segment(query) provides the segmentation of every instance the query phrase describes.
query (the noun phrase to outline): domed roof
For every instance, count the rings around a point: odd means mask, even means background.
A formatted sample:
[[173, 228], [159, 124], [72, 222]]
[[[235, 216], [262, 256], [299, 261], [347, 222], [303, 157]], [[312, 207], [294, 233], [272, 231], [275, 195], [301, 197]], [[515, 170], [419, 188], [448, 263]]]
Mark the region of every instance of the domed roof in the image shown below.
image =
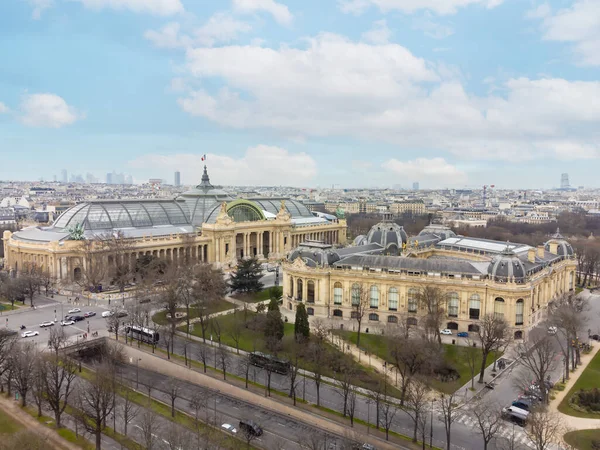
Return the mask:
[[359, 236], [354, 240], [355, 245], [364, 245], [376, 243], [380, 245], [388, 252], [397, 254], [401, 251], [403, 243], [407, 243], [408, 237], [402, 226], [392, 222], [380, 222], [372, 227], [366, 236]]
[[544, 246], [546, 251], [550, 252], [550, 244], [555, 243], [557, 244], [557, 255], [562, 256], [569, 257], [574, 255], [574, 251], [571, 245], [560, 233], [558, 227], [556, 233], [552, 236], [550, 240], [545, 243]]
[[488, 267], [488, 273], [493, 280], [506, 282], [509, 281], [521, 282], [525, 279], [526, 271], [523, 262], [508, 248], [494, 257]]
[[190, 221], [192, 225], [199, 227], [204, 223], [208, 223], [213, 222], [217, 215], [222, 202], [227, 202], [235, 200], [230, 195], [221, 189], [214, 187], [210, 182], [206, 166], [204, 166], [204, 171], [202, 176], [201, 183], [192, 189], [181, 194], [176, 200], [185, 203], [189, 212]]
[[332, 251], [327, 251], [311, 249], [297, 248], [288, 257], [288, 261], [292, 262], [299, 258], [301, 258], [309, 267], [328, 266], [340, 260], [340, 256], [336, 253]]
[[431, 224], [422, 229], [418, 236], [427, 235], [433, 235], [437, 236], [442, 240], [444, 240], [452, 237], [456, 237], [456, 234], [448, 227], [444, 225], [438, 224]]

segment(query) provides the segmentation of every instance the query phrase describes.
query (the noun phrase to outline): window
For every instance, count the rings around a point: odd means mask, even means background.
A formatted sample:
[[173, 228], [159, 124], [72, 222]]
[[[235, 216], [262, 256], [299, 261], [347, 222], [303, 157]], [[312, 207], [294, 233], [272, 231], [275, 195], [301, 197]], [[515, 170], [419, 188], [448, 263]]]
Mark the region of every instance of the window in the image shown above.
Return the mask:
[[458, 324], [455, 322], [448, 322], [447, 324], [447, 328], [451, 330], [458, 330]]
[[470, 324], [468, 327], [468, 331], [471, 332], [479, 332], [480, 328], [479, 325], [474, 324]]
[[389, 324], [390, 323], [398, 323], [398, 318], [395, 316], [388, 316], [387, 320]]
[[524, 300], [522, 299], [518, 299], [516, 303], [515, 325], [523, 325]]
[[504, 316], [504, 299], [503, 299], [499, 297], [495, 299], [494, 306], [494, 313], [496, 318], [503, 318]]
[[374, 313], [370, 313], [369, 316], [369, 320], [372, 321], [379, 321], [379, 317], [378, 314]]
[[408, 291], [408, 311], [411, 312], [417, 312], [417, 304], [418, 290], [414, 288], [410, 288]]
[[377, 286], [373, 285], [370, 289], [370, 307], [373, 308], [378, 308], [379, 302], [379, 290]]
[[314, 308], [310, 307], [308, 307], [307, 310], [307, 315], [311, 316], [314, 315]]
[[358, 312], [356, 311], [351, 311], [351, 319], [357, 319], [358, 317]]
[[336, 310], [333, 310], [333, 316], [336, 317], [342, 317], [343, 315], [343, 314], [342, 310], [338, 309], [334, 309]]
[[307, 302], [310, 303], [314, 303], [315, 301], [315, 285], [314, 281], [310, 280], [309, 280], [307, 284]]
[[515, 331], [514, 335], [514, 339], [518, 340], [523, 338], [523, 332], [521, 331]]
[[452, 292], [448, 294], [448, 315], [451, 317], [456, 317], [458, 316], [459, 306], [459, 298], [458, 293], [454, 292]]
[[418, 324], [417, 318], [413, 317], [408, 317], [407, 320], [407, 326], [417, 326]]
[[292, 297], [293, 297], [294, 281], [293, 277], [291, 275], [289, 278], [289, 296]]
[[481, 306], [480, 298], [478, 294], [474, 294], [470, 296], [469, 305], [469, 318], [473, 320], [478, 320], [480, 316], [480, 304]]
[[[398, 309], [398, 303], [399, 297], [398, 290], [395, 288], [390, 288], [388, 294], [388, 302], [389, 310], [393, 311], [397, 311]], [[394, 316], [389, 316], [392, 317]]]
[[342, 304], [343, 290], [342, 284], [340, 282], [336, 282], [334, 285], [334, 304], [336, 305], [340, 305]]
[[297, 283], [296, 296], [299, 301], [302, 301], [303, 299], [303, 280], [298, 278]]
[[226, 243], [225, 246], [225, 253], [226, 255], [229, 254], [229, 243]]
[[360, 302], [361, 290], [359, 285], [355, 283], [352, 287], [351, 296], [352, 306], [356, 306], [360, 304]]

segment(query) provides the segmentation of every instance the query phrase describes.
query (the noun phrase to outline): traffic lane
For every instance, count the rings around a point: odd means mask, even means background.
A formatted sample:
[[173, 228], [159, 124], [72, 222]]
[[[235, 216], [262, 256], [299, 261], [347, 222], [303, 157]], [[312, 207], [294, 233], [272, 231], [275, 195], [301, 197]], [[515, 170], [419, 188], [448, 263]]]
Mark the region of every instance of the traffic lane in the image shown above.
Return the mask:
[[[260, 409], [254, 405], [241, 401], [217, 391], [209, 390], [210, 392], [202, 417], [216, 422], [219, 427], [223, 423], [232, 423], [237, 429], [240, 419], [249, 419], [259, 423], [265, 432], [259, 441], [274, 444], [284, 439], [287, 443], [286, 448], [299, 448], [296, 442], [300, 441], [307, 433], [313, 433], [317, 430], [302, 423], [290, 420], [284, 416], [264, 409]], [[120, 376], [129, 381], [132, 386], [139, 385], [138, 390], [142, 391], [147, 390], [147, 386], [151, 386], [151, 397], [169, 404], [171, 400], [168, 394], [170, 384], [172, 380], [168, 376], [138, 368], [132, 365], [120, 365], [119, 370]], [[176, 409], [186, 412], [194, 416], [194, 411], [189, 405], [194, 392], [206, 393], [206, 389], [200, 390], [198, 386], [178, 379], [181, 395], [175, 401]], [[331, 440], [335, 441], [332, 435]]]

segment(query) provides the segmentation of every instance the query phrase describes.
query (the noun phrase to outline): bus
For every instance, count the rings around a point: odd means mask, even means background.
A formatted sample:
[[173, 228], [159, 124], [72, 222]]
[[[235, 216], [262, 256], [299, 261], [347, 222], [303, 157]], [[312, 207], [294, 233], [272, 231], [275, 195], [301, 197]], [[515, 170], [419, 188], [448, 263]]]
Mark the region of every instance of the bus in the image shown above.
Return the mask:
[[133, 325], [130, 325], [125, 328], [125, 332], [128, 337], [139, 340], [143, 342], [148, 343], [154, 345], [158, 344], [160, 336], [158, 332], [150, 329]]
[[259, 352], [251, 352], [250, 355], [250, 364], [254, 365], [258, 367], [270, 369], [272, 371], [283, 375], [287, 375], [291, 367], [290, 362], [278, 359], [271, 355], [266, 354]]

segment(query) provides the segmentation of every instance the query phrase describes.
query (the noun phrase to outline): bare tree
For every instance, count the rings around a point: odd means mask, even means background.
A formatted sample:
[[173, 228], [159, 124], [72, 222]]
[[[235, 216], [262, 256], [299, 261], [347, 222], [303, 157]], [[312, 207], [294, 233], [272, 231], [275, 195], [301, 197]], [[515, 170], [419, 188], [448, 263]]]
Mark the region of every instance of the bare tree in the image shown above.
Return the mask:
[[357, 402], [357, 391], [355, 386], [352, 386], [349, 393], [347, 401], [347, 410], [350, 421], [351, 427], [353, 427], [356, 410]]
[[119, 336], [119, 331], [121, 327], [121, 318], [119, 318], [119, 316], [118, 312], [115, 307], [111, 312], [112, 314], [108, 317], [106, 319], [107, 324], [109, 332], [114, 332], [115, 334], [115, 340], [117, 340], [118, 342]]
[[223, 298], [227, 292], [227, 284], [224, 278], [223, 272], [219, 269], [215, 269], [211, 264], [200, 264], [195, 268], [194, 275], [194, 284], [193, 295], [197, 305], [198, 321], [201, 327], [203, 341], [206, 342], [206, 333], [208, 326], [208, 320], [210, 308], [215, 302]]
[[479, 383], [483, 383], [487, 359], [488, 356], [491, 352], [496, 351], [506, 345], [506, 342], [510, 339], [508, 323], [506, 321], [502, 316], [494, 314], [486, 314], [479, 323], [478, 335], [481, 342], [482, 358], [480, 372]]
[[174, 339], [174, 333], [172, 333], [171, 326], [167, 325], [168, 326], [161, 326], [160, 329], [159, 334], [167, 352], [167, 358], [171, 360], [171, 355], [172, 351], [171, 351]]
[[351, 363], [347, 363], [344, 359], [344, 363], [341, 365], [340, 370], [334, 373], [335, 384], [338, 389], [338, 393], [342, 397], [343, 403], [343, 416], [346, 417], [347, 416], [348, 404], [349, 397], [352, 390], [354, 381], [355, 381], [356, 371], [354, 367]]
[[326, 341], [327, 333], [327, 329], [323, 321], [317, 319], [313, 325], [313, 338], [311, 341], [309, 348], [309, 352], [311, 363], [311, 369], [316, 389], [317, 397], [317, 406], [320, 406], [320, 387], [328, 358]]
[[124, 292], [126, 286], [132, 278], [134, 268], [132, 263], [129, 259], [129, 256], [134, 249], [134, 244], [132, 240], [125, 237], [124, 232], [119, 230], [107, 233], [101, 236], [102, 246], [108, 262], [108, 274], [111, 278], [112, 283], [118, 286], [120, 292]]
[[247, 353], [240, 358], [238, 364], [238, 369], [240, 375], [244, 376], [245, 380], [245, 388], [248, 389], [249, 380], [249, 376], [250, 370], [252, 366], [250, 353]]
[[146, 450], [154, 450], [159, 447], [160, 437], [159, 438], [160, 428], [160, 423], [157, 414], [150, 409], [144, 409], [140, 417], [140, 422], [139, 426], [142, 437], [142, 443]]
[[35, 367], [37, 355], [37, 351], [33, 342], [28, 342], [28, 343], [17, 345], [14, 352], [10, 356], [10, 363], [12, 370], [13, 380], [17, 391], [21, 397], [21, 403], [23, 407], [27, 406], [27, 395], [32, 388], [34, 380]]
[[168, 357], [170, 360], [170, 355], [173, 351], [173, 343], [178, 321], [177, 317], [179, 302], [180, 304], [180, 281], [178, 272], [176, 267], [174, 265], [169, 267], [166, 285], [164, 286], [163, 297], [163, 306], [166, 312], [166, 318], [168, 322], [168, 326], [163, 328], [163, 338], [167, 344]]
[[529, 386], [529, 381], [532, 377], [539, 387], [544, 405], [548, 403], [548, 389], [545, 382], [550, 378], [550, 374], [553, 373], [557, 365], [556, 359], [557, 353], [553, 344], [552, 339], [544, 330], [531, 330], [528, 341], [518, 345], [518, 353], [521, 355], [520, 362], [527, 370], [530, 377], [525, 381]]
[[180, 382], [176, 378], [171, 378], [167, 381], [166, 392], [169, 397], [171, 405], [171, 415], [174, 419], [175, 415], [175, 403], [176, 399], [180, 397], [181, 386]]
[[[13, 350], [17, 342], [14, 336], [11, 335], [7, 332], [2, 331], [0, 334], [0, 380], [4, 381], [6, 375], [10, 368], [10, 358], [13, 353]], [[0, 391], [4, 393], [4, 383], [0, 381]]]
[[483, 441], [483, 450], [487, 450], [490, 442], [493, 440], [500, 430], [502, 425], [502, 417], [500, 405], [491, 404], [480, 401], [471, 408], [471, 411], [475, 418], [475, 422], [480, 435], [481, 434]]
[[41, 270], [38, 266], [33, 263], [25, 262], [19, 274], [21, 281], [25, 288], [25, 294], [29, 297], [30, 304], [33, 308], [33, 300], [36, 293], [40, 290], [41, 284]]
[[203, 426], [200, 417], [200, 411], [204, 409], [205, 411], [205, 422], [209, 422], [208, 406], [212, 393], [209, 389], [201, 386], [197, 386], [197, 390], [193, 393], [188, 405], [194, 410], [194, 425], [197, 441], [197, 447], [201, 449], [201, 439]]
[[298, 442], [302, 449], [311, 450], [328, 450], [328, 440], [331, 441], [326, 433], [318, 432], [314, 432], [305, 434], [302, 439]]
[[426, 315], [421, 321], [425, 329], [428, 339], [434, 339], [441, 345], [441, 337], [440, 330], [445, 314], [445, 306], [446, 298], [443, 292], [440, 288], [433, 286], [424, 286], [417, 295], [417, 300], [422, 308], [426, 310]]
[[351, 318], [357, 321], [357, 347], [360, 347], [360, 340], [362, 328], [362, 322], [366, 313], [370, 308], [370, 291], [367, 285], [360, 283], [362, 284], [353, 284], [351, 292]]
[[200, 344], [198, 348], [197, 354], [198, 358], [198, 360], [202, 362], [203, 366], [203, 370], [205, 374], [207, 371], [207, 364], [209, 357], [211, 349], [207, 346], [203, 344]]
[[217, 359], [221, 369], [223, 373], [223, 379], [226, 380], [227, 370], [230, 360], [229, 354], [225, 348], [225, 347], [220, 346], [217, 350]]
[[62, 329], [54, 331], [54, 329], [50, 331], [49, 346], [53, 352], [44, 356], [43, 363], [45, 367], [44, 386], [46, 400], [50, 408], [54, 414], [57, 428], [61, 428], [61, 417], [67, 405], [74, 388], [77, 366], [76, 362], [70, 358], [64, 356], [59, 352], [67, 343], [67, 338]]
[[393, 422], [393, 421], [398, 409], [394, 403], [390, 402], [386, 395], [383, 400], [380, 404], [379, 407], [381, 411], [380, 414], [382, 426], [383, 426], [386, 434], [386, 440], [389, 440], [389, 431]]
[[193, 438], [192, 434], [175, 422], [170, 421], [167, 425], [165, 430], [163, 430], [163, 440], [167, 442], [165, 442], [165, 446], [167, 450], [174, 450], [191, 449], [192, 447]]
[[525, 430], [528, 436], [534, 444], [536, 450], [548, 450], [554, 444], [558, 444], [562, 435], [564, 434], [564, 426], [561, 417], [555, 412], [550, 412], [539, 408], [531, 411], [528, 417], [529, 426]]
[[123, 420], [123, 433], [126, 437], [128, 433], [128, 426], [138, 415], [141, 409], [133, 401], [131, 391], [130, 389], [125, 389], [121, 395], [122, 399], [120, 406], [121, 406], [121, 416]]
[[440, 405], [442, 412], [442, 417], [444, 424], [446, 435], [446, 444], [447, 450], [451, 450], [451, 429], [452, 425], [456, 419], [458, 414], [457, 405], [455, 401], [454, 394], [448, 395], [442, 394], [440, 401]]
[[241, 431], [240, 432], [241, 436], [246, 443], [246, 448], [249, 450], [251, 447], [252, 442], [258, 438], [258, 437], [253, 431], [250, 427], [244, 427], [239, 430]]
[[95, 289], [105, 278], [107, 270], [107, 265], [105, 259], [104, 243], [102, 239], [99, 237], [92, 239], [85, 239], [81, 240], [77, 251], [81, 264], [79, 268], [81, 276], [73, 281], [79, 285], [82, 289]]
[[31, 387], [32, 396], [37, 407], [37, 414], [38, 418], [42, 416], [42, 408], [44, 404], [46, 394], [45, 389], [46, 367], [43, 355], [39, 353], [36, 353], [33, 368]]
[[478, 353], [474, 349], [475, 345], [475, 341], [470, 337], [466, 339], [466, 346], [460, 348], [459, 352], [463, 360], [467, 362], [469, 370], [471, 382], [471, 389], [474, 389], [475, 378], [475, 374], [478, 368], [477, 365], [477, 359]]
[[436, 344], [425, 342], [419, 339], [411, 338], [406, 339], [402, 337], [399, 336], [389, 339], [388, 351], [392, 366], [401, 376], [401, 384], [400, 388], [401, 392], [401, 405], [404, 405], [405, 398], [412, 379], [419, 374], [425, 374], [429, 372], [432, 367], [432, 363], [438, 359], [440, 350]]
[[237, 354], [239, 354], [239, 345], [241, 337], [243, 332], [245, 323], [242, 322], [239, 317], [237, 308], [235, 308], [233, 312], [233, 322], [229, 330], [229, 334], [233, 341], [234, 341]]
[[405, 410], [413, 421], [413, 442], [417, 442], [418, 438], [419, 424], [423, 415], [427, 414], [427, 406], [429, 402], [428, 396], [428, 387], [423, 379], [418, 379], [409, 385], [406, 395], [406, 404], [407, 408]]
[[299, 366], [300, 349], [298, 341], [294, 339], [290, 352], [287, 354], [287, 358], [290, 363], [290, 369], [288, 375], [290, 382], [290, 388], [288, 396], [293, 399], [294, 406], [296, 406], [296, 393], [298, 381], [298, 376], [300, 367]]

